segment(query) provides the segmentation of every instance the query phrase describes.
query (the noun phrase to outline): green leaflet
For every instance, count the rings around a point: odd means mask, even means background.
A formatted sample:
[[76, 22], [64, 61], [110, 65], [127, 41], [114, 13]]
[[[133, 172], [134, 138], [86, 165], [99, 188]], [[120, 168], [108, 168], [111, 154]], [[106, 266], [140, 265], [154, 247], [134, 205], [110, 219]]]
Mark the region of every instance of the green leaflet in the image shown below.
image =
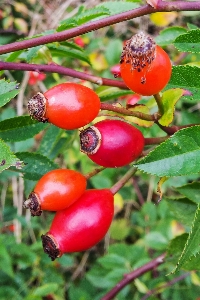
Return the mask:
[[200, 171], [200, 126], [195, 126], [180, 130], [163, 143], [158, 146], [144, 158], [134, 165], [140, 170], [149, 174], [155, 175], [161, 177], [165, 176], [169, 177], [176, 176], [180, 176], [199, 173]]
[[185, 52], [200, 53], [200, 29], [195, 29], [197, 30], [192, 30], [188, 32], [177, 37], [174, 42], [174, 46], [180, 51]]

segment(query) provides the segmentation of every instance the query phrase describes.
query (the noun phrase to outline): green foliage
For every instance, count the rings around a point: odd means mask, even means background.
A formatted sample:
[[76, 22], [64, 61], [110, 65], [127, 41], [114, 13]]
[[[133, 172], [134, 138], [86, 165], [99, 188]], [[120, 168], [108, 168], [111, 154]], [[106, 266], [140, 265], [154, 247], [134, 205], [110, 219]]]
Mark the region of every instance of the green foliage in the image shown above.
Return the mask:
[[162, 177], [165, 176], [169, 177], [176, 176], [180, 176], [198, 173], [200, 172], [200, 145], [199, 126], [193, 126], [193, 127], [180, 130], [171, 137], [166, 141], [157, 147], [144, 158], [139, 161], [136, 165], [140, 170], [148, 173], [154, 175]]
[[[77, 170], [84, 174], [94, 171], [98, 166], [79, 150], [79, 130], [66, 131], [50, 124], [44, 124], [31, 119], [27, 114], [26, 103], [36, 91], [45, 91], [57, 84], [67, 81], [77, 82], [89, 86], [97, 93], [101, 101], [119, 106], [126, 107], [128, 96], [133, 95], [133, 91], [110, 86], [98, 86], [88, 82], [54, 73], [47, 73], [43, 82], [39, 81], [30, 86], [28, 75], [19, 70], [0, 70], [0, 215], [0, 299], [35, 300], [55, 299], [84, 300], [92, 299], [99, 300], [122, 280], [126, 280], [131, 272], [151, 261], [162, 253], [167, 252], [165, 262], [156, 269], [145, 273], [127, 285], [117, 294], [116, 299], [141, 299], [153, 290], [152, 299], [195, 299], [199, 297], [200, 274], [199, 231], [200, 215], [199, 211], [200, 134], [199, 118], [200, 82], [200, 34], [198, 16], [200, 12], [189, 12], [189, 16], [180, 12], [176, 20], [165, 29], [153, 26], [150, 19], [134, 19], [96, 31], [88, 32], [81, 36], [83, 45], [78, 45], [72, 33], [72, 39], [40, 45], [0, 55], [1, 61], [9, 63], [53, 64], [76, 70], [83, 73], [115, 80], [110, 68], [119, 63], [124, 41], [140, 30], [143, 22], [143, 30], [151, 33], [157, 44], [164, 48], [172, 61], [173, 69], [170, 81], [160, 96], [162, 101], [160, 108], [161, 117], [157, 119], [158, 107], [154, 97], [141, 97], [139, 104], [132, 106], [130, 110], [154, 116], [156, 121], [150, 121], [101, 110], [99, 117], [91, 125], [97, 121], [109, 117], [116, 117], [131, 123], [135, 122], [146, 138], [159, 138], [167, 135], [167, 131], [170, 127], [179, 129], [181, 125], [189, 126], [172, 135], [164, 142], [145, 146], [143, 157], [134, 163], [138, 170], [136, 174], [117, 194], [115, 206], [115, 216], [108, 233], [104, 239], [89, 251], [66, 254], [52, 262], [43, 251], [40, 236], [48, 231], [55, 212], [43, 212], [41, 217], [30, 218], [30, 213], [23, 210], [23, 204], [39, 179], [50, 170], [60, 168], [69, 168]], [[75, 36], [80, 36], [80, 29], [104, 18], [140, 7], [145, 2], [140, 0], [116, 1], [100, 1], [94, 8], [92, 1], [81, 6], [79, 2], [69, 4], [68, 8], [56, 1], [43, 5], [38, 0], [13, 1], [12, 6], [3, 1], [0, 11], [0, 24], [1, 28], [0, 45], [5, 45], [14, 41], [32, 40], [36, 37], [44, 37], [49, 34], [57, 34], [69, 29], [76, 32]], [[129, 165], [122, 168], [105, 169], [88, 180], [87, 188], [110, 188], [128, 171]], [[187, 277], [173, 285], [170, 282], [187, 271], [191, 272]], [[18, 115], [20, 106], [23, 94], [23, 115]], [[160, 186], [163, 194], [161, 202], [157, 204]], [[32, 18], [35, 14], [40, 17], [34, 25]], [[38, 34], [32, 36], [28, 35], [35, 28]]]

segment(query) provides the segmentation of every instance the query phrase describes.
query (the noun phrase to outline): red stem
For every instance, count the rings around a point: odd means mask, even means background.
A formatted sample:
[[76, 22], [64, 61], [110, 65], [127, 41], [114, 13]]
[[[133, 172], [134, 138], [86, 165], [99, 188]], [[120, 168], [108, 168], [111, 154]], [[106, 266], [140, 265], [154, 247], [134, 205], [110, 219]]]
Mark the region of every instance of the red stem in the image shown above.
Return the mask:
[[11, 43], [0, 47], [0, 54], [2, 54], [29, 48], [54, 42], [61, 42], [86, 33], [95, 30], [121, 22], [129, 20], [138, 17], [156, 12], [173, 11], [193, 11], [200, 10], [200, 1], [194, 1], [188, 2], [184, 1], [168, 2], [161, 1], [158, 5], [157, 9], [155, 9], [149, 5], [145, 5], [135, 9], [101, 19], [96, 21], [92, 21], [72, 29], [67, 30], [60, 32], [58, 32], [44, 36], [34, 38], [17, 42]]
[[88, 74], [68, 68], [57, 65], [52, 64], [48, 65], [36, 64], [21, 63], [5, 62], [1, 62], [0, 60], [0, 70], [13, 70], [30, 71], [43, 72], [58, 73], [64, 75], [89, 81], [99, 85], [112, 86], [118, 87], [124, 89], [128, 89], [126, 85], [121, 81], [104, 78], [99, 77]]
[[165, 254], [163, 254], [159, 256], [141, 267], [133, 271], [128, 274], [124, 275], [124, 278], [112, 289], [104, 296], [100, 299], [103, 300], [110, 300], [114, 298], [123, 288], [135, 279], [144, 274], [154, 269], [158, 266], [164, 262], [164, 260]]

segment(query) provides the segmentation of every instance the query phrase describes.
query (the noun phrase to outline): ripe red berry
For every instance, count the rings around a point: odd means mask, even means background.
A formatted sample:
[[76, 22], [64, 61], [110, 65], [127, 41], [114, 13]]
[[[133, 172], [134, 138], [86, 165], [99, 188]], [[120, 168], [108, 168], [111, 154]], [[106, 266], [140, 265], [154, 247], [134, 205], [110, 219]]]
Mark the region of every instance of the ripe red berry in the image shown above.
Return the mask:
[[84, 126], [89, 123], [98, 115], [100, 108], [100, 100], [96, 93], [88, 87], [75, 83], [64, 83], [56, 85], [43, 94], [39, 92], [29, 100], [28, 105], [28, 110], [31, 116], [39, 121], [44, 122], [49, 122], [61, 128], [70, 130], [71, 129], [76, 129], [80, 127]]
[[116, 77], [121, 77], [121, 75], [120, 64], [118, 64], [113, 66], [112, 66], [110, 70], [111, 72], [114, 76], [114, 77], [118, 78]]
[[139, 157], [143, 150], [144, 146], [144, 138], [142, 134], [138, 129], [127, 123], [123, 121], [117, 120], [103, 120], [88, 128], [80, 132], [80, 147], [82, 152], [86, 153], [91, 160], [100, 165], [106, 167], [121, 167], [126, 165], [130, 163], [134, 160]]
[[46, 77], [47, 76], [43, 73], [39, 73], [34, 71], [30, 71], [29, 74], [29, 78], [28, 83], [29, 85], [33, 85], [37, 83], [39, 81], [43, 81]]
[[82, 196], [72, 205], [68, 208], [64, 210], [56, 212], [49, 231], [44, 235], [42, 235], [42, 239], [44, 251], [53, 261], [57, 257], [59, 257], [66, 253], [84, 251], [92, 247], [100, 241], [105, 236], [111, 224], [114, 213], [114, 197], [109, 189], [104, 189], [100, 190], [86, 190]]
[[166, 86], [170, 79], [171, 75], [172, 68], [170, 60], [167, 54], [160, 46], [156, 45], [152, 38], [148, 36], [143, 33], [139, 33], [134, 36], [129, 40], [127, 41], [122, 53], [121, 58], [121, 76], [127, 86], [136, 93], [147, 96], [156, 94], [162, 90]]
[[31, 210], [31, 216], [40, 216], [43, 210], [55, 211], [64, 209], [69, 206], [77, 200], [84, 192], [86, 188], [86, 178], [82, 174], [78, 172], [73, 170], [63, 169], [57, 169], [49, 172], [44, 175], [37, 183], [33, 191], [29, 196], [29, 199], [24, 202], [24, 207]]

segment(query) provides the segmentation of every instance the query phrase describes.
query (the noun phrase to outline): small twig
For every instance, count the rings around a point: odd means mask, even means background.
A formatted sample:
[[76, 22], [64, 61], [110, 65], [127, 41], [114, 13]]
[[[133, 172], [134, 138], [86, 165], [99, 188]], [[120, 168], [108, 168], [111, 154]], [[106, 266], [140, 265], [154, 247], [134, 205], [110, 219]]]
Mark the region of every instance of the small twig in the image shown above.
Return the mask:
[[119, 113], [120, 114], [129, 116], [133, 116], [139, 118], [143, 120], [150, 121], [156, 121], [158, 117], [158, 115], [157, 114], [151, 115], [145, 114], [141, 112], [131, 111], [123, 107], [118, 107], [112, 104], [106, 103], [101, 103], [101, 110], [106, 110]]
[[134, 167], [131, 167], [125, 175], [117, 182], [110, 188], [110, 191], [114, 194], [116, 194], [126, 183], [136, 172], [137, 170], [137, 168], [133, 166]]
[[163, 289], [171, 286], [180, 281], [184, 279], [191, 274], [189, 273], [191, 272], [188, 272], [181, 275], [182, 276], [177, 277], [170, 281], [165, 284], [162, 285], [154, 289], [147, 292], [147, 294], [142, 297], [141, 300], [145, 300], [149, 298], [151, 295], [155, 295], [155, 294], [159, 293], [159, 291]]
[[169, 136], [165, 136], [165, 137], [150, 138], [145, 138], [145, 145], [148, 145], [159, 144], [165, 141], [169, 138]]
[[137, 182], [135, 178], [133, 176], [132, 180], [133, 186], [139, 201], [140, 205], [142, 206], [145, 202], [145, 201], [142, 194], [140, 190]]
[[123, 279], [119, 282], [118, 282], [114, 288], [109, 291], [106, 295], [101, 298], [101, 300], [110, 300], [114, 298], [123, 288], [135, 279], [148, 272], [154, 269], [158, 266], [164, 262], [165, 254], [162, 254], [141, 267], [133, 271], [128, 274], [125, 274]]
[[84, 268], [86, 264], [87, 260], [89, 256], [89, 252], [85, 252], [83, 255], [80, 263], [72, 275], [71, 280], [73, 281], [80, 275]]
[[47, 73], [56, 73], [68, 76], [75, 78], [78, 78], [82, 80], [86, 80], [99, 85], [111, 86], [118, 87], [122, 89], [128, 89], [126, 85], [122, 81], [109, 79], [95, 76], [82, 72], [78, 71], [58, 65], [50, 64], [51, 65], [34, 64], [22, 63], [18, 63], [0, 62], [0, 70], [12, 70], [29, 71], [33, 71]]
[[98, 168], [97, 168], [90, 172], [84, 175], [87, 180], [99, 173], [106, 168], [104, 167], [100, 167]]
[[172, 135], [178, 131], [182, 129], [187, 128], [194, 126], [200, 125], [200, 124], [191, 124], [180, 126], [178, 126], [174, 125], [169, 127], [163, 126], [161, 124], [160, 125], [158, 121], [156, 121], [156, 124], [165, 132], [169, 135]]

